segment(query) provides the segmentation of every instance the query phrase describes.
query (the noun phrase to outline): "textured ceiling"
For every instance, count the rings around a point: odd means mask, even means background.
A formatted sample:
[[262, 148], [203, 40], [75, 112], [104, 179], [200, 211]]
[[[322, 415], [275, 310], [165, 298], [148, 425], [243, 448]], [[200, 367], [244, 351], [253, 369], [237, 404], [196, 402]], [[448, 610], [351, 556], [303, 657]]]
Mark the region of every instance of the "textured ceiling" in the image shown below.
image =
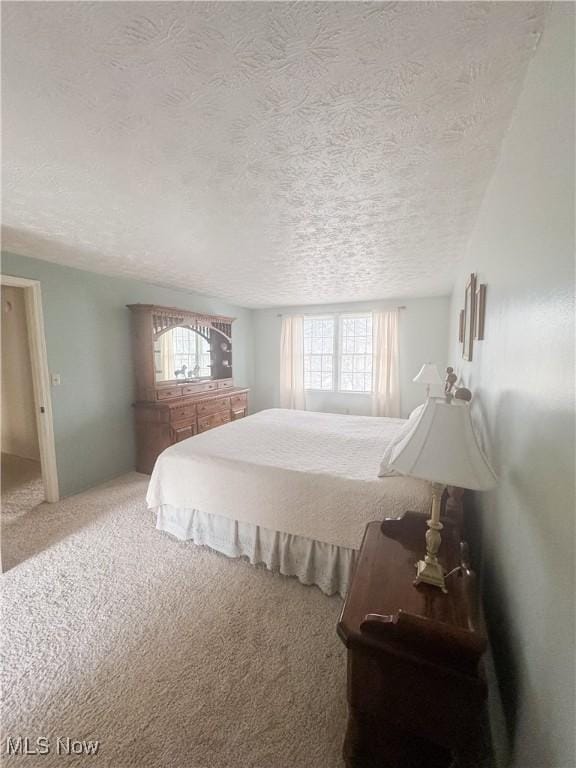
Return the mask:
[[342, 3], [3, 2], [3, 246], [9, 250], [73, 266], [196, 290], [249, 306], [309, 303], [449, 293], [454, 267], [464, 251], [530, 58], [544, 26], [545, 3], [418, 2]]

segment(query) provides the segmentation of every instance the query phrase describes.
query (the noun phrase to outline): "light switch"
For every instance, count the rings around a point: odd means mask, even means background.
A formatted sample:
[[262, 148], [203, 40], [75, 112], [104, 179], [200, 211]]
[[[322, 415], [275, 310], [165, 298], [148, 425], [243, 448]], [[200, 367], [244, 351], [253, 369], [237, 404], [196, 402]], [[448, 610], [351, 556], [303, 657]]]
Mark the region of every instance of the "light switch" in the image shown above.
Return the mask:
[[58, 373], [52, 373], [51, 376], [51, 383], [54, 387], [55, 386], [61, 385], [61, 375]]

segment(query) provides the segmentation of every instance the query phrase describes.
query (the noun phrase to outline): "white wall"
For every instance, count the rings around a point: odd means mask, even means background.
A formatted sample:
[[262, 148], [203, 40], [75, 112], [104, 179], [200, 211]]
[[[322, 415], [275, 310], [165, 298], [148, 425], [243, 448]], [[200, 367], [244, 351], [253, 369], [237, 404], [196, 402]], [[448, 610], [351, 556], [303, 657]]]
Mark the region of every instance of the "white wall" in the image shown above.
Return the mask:
[[[287, 307], [253, 311], [255, 368], [254, 387], [251, 397], [251, 411], [279, 406], [279, 390], [281, 314], [305, 314], [367, 311], [402, 305], [407, 307], [400, 311], [399, 342], [401, 393], [401, 412], [406, 417], [414, 407], [423, 401], [425, 394], [423, 386], [411, 382], [424, 361], [432, 361], [438, 364], [442, 375], [447, 362], [448, 343], [448, 324], [450, 301], [448, 297], [299, 307]], [[311, 410], [367, 415], [371, 413], [371, 395], [309, 392], [307, 396], [307, 407]]]
[[[454, 322], [463, 303], [464, 282], [471, 271], [487, 284], [486, 339], [476, 346], [472, 363], [458, 363], [462, 379], [475, 392], [477, 415], [483, 418], [487, 448], [500, 477], [497, 490], [478, 499], [478, 539], [483, 548], [483, 592], [512, 748], [510, 763], [518, 768], [571, 768], [575, 767], [574, 568], [574, 25], [572, 4], [553, 3], [541, 44], [531, 64], [497, 167], [487, 193], [455, 289], [451, 314]], [[452, 359], [456, 361], [460, 346], [452, 334]]]
[[31, 367], [28, 343], [24, 295], [24, 289], [10, 286], [1, 286], [2, 323], [1, 342], [2, 425], [1, 430], [1, 453], [8, 453], [25, 458], [39, 459], [39, 449], [35, 413]]

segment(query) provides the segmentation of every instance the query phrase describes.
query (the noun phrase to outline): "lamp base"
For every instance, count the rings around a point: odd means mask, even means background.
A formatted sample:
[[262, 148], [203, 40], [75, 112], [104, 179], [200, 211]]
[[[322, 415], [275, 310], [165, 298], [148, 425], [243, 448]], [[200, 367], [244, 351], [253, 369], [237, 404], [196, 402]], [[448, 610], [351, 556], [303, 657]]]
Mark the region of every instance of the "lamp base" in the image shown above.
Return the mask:
[[441, 589], [445, 593], [447, 593], [444, 576], [444, 572], [442, 567], [438, 562], [432, 563], [422, 560], [417, 562], [416, 566], [417, 570], [417, 575], [413, 585], [417, 585], [421, 583], [426, 583]]

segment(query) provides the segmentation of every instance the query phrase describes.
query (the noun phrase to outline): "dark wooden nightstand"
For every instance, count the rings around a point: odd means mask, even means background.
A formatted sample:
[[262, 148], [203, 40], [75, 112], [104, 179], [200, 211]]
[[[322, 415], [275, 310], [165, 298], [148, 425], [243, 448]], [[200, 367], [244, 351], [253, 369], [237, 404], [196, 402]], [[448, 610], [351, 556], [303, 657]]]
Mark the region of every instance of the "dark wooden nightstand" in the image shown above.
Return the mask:
[[479, 662], [487, 643], [477, 620], [474, 576], [465, 563], [458, 526], [445, 524], [440, 557], [446, 571], [462, 566], [447, 579], [448, 595], [426, 584], [413, 586], [416, 562], [424, 553], [425, 520], [422, 515], [407, 512], [402, 519], [368, 524], [359, 554], [353, 578], [338, 625], [338, 633], [348, 649], [348, 692], [349, 720], [344, 746], [344, 758], [348, 768], [446, 768], [455, 762], [459, 766], [476, 766], [481, 732], [481, 716], [487, 690]]

